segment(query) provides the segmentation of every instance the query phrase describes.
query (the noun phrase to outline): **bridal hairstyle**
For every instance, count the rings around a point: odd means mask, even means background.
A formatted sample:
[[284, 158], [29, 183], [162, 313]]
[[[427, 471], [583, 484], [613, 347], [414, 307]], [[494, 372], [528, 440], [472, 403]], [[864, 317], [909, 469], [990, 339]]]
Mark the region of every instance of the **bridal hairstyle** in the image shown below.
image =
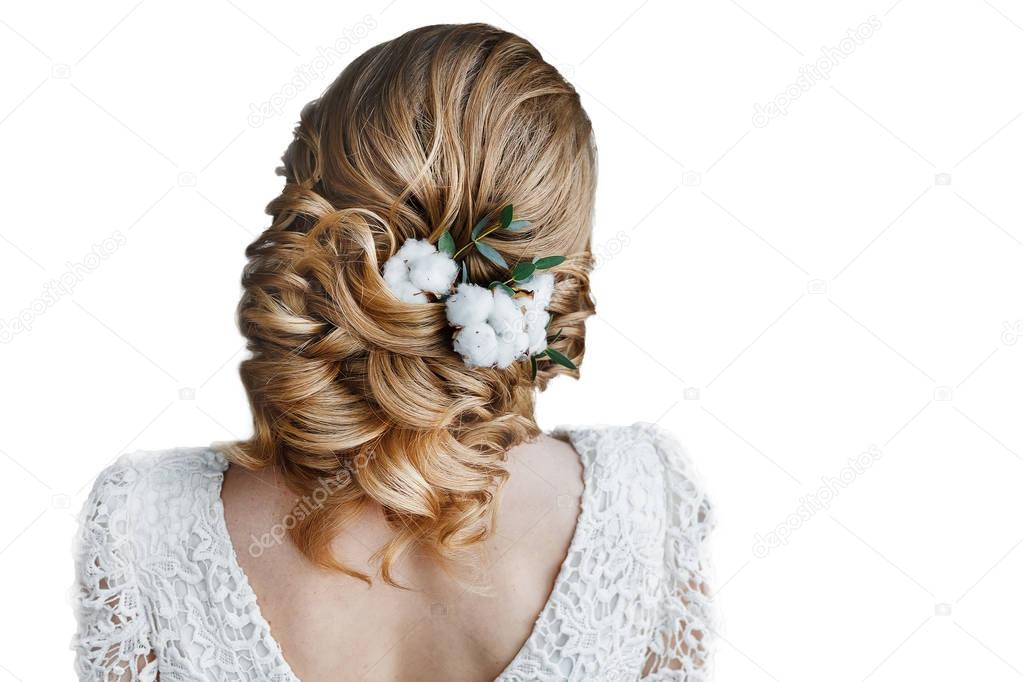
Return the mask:
[[[498, 495], [507, 474], [502, 465], [506, 450], [541, 433], [533, 417], [534, 396], [554, 375], [576, 373], [552, 362], [541, 362], [534, 381], [527, 361], [504, 369], [467, 367], [454, 351], [443, 303], [403, 303], [387, 289], [380, 267], [409, 237], [436, 240], [447, 229], [463, 245], [477, 221], [509, 204], [531, 225], [523, 232], [500, 231], [487, 239], [511, 265], [539, 254], [566, 254], [568, 259], [553, 270], [558, 284], [551, 306], [550, 333], [562, 332], [552, 346], [579, 365], [584, 353], [584, 320], [595, 311], [589, 290], [590, 245], [596, 163], [591, 124], [573, 87], [525, 39], [484, 24], [425, 26], [370, 49], [350, 64], [320, 98], [306, 105], [283, 162], [284, 189], [267, 207], [273, 224], [247, 248], [238, 318], [251, 355], [239, 370], [253, 411], [254, 436], [227, 447], [229, 461], [247, 470], [275, 466], [300, 501], [286, 523], [295, 545], [313, 562], [370, 582], [370, 577], [347, 566], [330, 551], [331, 539], [371, 501], [379, 504], [396, 535], [375, 554], [384, 581], [395, 586], [394, 560], [414, 545], [445, 561], [460, 556], [493, 531]], [[466, 258], [470, 281], [484, 285], [508, 275], [472, 249]]]

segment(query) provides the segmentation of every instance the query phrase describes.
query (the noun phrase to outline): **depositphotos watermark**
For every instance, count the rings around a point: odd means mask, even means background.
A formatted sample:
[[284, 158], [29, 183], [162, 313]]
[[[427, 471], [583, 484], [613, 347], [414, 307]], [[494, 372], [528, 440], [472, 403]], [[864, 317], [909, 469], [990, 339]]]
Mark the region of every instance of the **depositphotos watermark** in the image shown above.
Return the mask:
[[1012, 322], [1004, 321], [1002, 331], [1000, 337], [1003, 344], [1007, 346], [1014, 346], [1023, 336], [1023, 318]]
[[620, 230], [614, 235], [601, 243], [594, 245], [592, 249], [593, 259], [593, 269], [597, 270], [604, 266], [615, 258], [627, 248], [631, 243], [631, 238], [629, 234]]
[[316, 488], [310, 493], [301, 497], [292, 509], [280, 522], [276, 523], [266, 532], [260, 536], [250, 535], [251, 542], [248, 548], [249, 555], [254, 558], [260, 557], [266, 550], [282, 543], [290, 530], [314, 512], [322, 508], [326, 500], [337, 491], [345, 487], [349, 480], [349, 473], [342, 471], [334, 476], [327, 478], [321, 478]]
[[0, 319], [0, 343], [9, 343], [19, 334], [31, 331], [37, 319], [62, 300], [71, 296], [79, 283], [100, 267], [105, 260], [127, 243], [127, 238], [120, 230], [116, 230], [98, 243], [94, 243], [89, 251], [79, 261], [68, 261], [63, 272], [56, 278], [49, 280], [44, 284], [40, 295], [23, 308], [15, 317], [8, 319]]
[[323, 79], [325, 75], [334, 75], [336, 64], [348, 53], [369, 35], [378, 25], [375, 17], [367, 14], [361, 21], [342, 30], [341, 35], [331, 44], [317, 47], [315, 58], [296, 67], [294, 77], [285, 83], [265, 100], [258, 103], [251, 103], [247, 120], [251, 127], [258, 128], [266, 121], [282, 113], [288, 103], [305, 90]]
[[881, 28], [882, 24], [878, 17], [871, 15], [868, 19], [855, 28], [848, 29], [847, 36], [839, 41], [836, 45], [821, 48], [821, 56], [814, 61], [799, 68], [799, 76], [765, 104], [755, 103], [752, 124], [759, 129], [767, 126], [771, 120], [787, 114], [791, 104], [821, 81], [830, 79], [831, 71], [838, 66], [854, 52], [861, 45]]
[[772, 530], [764, 534], [756, 533], [752, 552], [755, 558], [764, 558], [775, 548], [786, 545], [793, 534], [818, 513], [827, 510], [833, 501], [859, 477], [873, 466], [882, 456], [882, 452], [878, 446], [872, 445], [865, 451], [847, 460], [847, 464], [834, 476], [821, 476], [822, 485], [811, 493], [801, 497], [799, 506]]
[[368, 465], [376, 453], [371, 450], [356, 456], [350, 460], [347, 468], [339, 470], [335, 475], [319, 479], [318, 484], [313, 490], [300, 498], [285, 517], [260, 536], [250, 535], [251, 542], [248, 548], [249, 555], [255, 558], [260, 557], [266, 550], [282, 543], [290, 530], [313, 513], [323, 508], [326, 502], [333, 494], [350, 486], [352, 482], [353, 472]]

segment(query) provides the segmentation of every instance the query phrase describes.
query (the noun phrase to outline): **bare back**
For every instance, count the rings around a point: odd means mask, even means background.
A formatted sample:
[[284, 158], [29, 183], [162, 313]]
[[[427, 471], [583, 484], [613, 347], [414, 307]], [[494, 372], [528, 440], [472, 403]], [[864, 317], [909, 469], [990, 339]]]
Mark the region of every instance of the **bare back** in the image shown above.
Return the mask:
[[[509, 476], [500, 502], [497, 532], [483, 544], [482, 555], [489, 590], [483, 594], [448, 574], [430, 558], [411, 552], [395, 568], [397, 580], [411, 589], [392, 588], [377, 577], [369, 587], [357, 579], [313, 566], [286, 537], [279, 543], [253, 545], [292, 511], [296, 499], [269, 469], [254, 474], [233, 466], [226, 472], [222, 494], [227, 524], [240, 564], [259, 600], [261, 610], [293, 671], [303, 682], [406, 679], [493, 680], [507, 666], [529, 636], [534, 621], [546, 602], [574, 533], [583, 486], [579, 456], [568, 443], [547, 436], [509, 450], [507, 461]], [[378, 573], [370, 555], [392, 536], [379, 508], [371, 507], [332, 542], [332, 550], [347, 564], [374, 577]]]

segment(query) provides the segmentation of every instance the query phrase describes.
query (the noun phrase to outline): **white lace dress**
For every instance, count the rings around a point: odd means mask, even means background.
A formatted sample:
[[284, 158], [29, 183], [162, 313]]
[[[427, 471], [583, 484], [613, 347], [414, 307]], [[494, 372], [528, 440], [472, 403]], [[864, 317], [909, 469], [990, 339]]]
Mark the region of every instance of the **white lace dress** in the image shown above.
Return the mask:
[[[77, 546], [77, 599], [76, 670], [81, 680], [208, 681], [227, 680], [297, 682], [257, 605], [257, 600], [234, 554], [219, 493], [227, 462], [215, 450], [196, 448], [126, 455], [100, 475], [83, 510]], [[690, 463], [675, 441], [654, 426], [639, 424], [627, 427], [561, 429], [555, 434], [569, 437], [584, 466], [584, 491], [576, 531], [550, 596], [524, 646], [498, 678], [502, 682], [542, 680], [707, 680], [712, 621], [703, 554], [712, 521], [707, 500], [694, 478]]]

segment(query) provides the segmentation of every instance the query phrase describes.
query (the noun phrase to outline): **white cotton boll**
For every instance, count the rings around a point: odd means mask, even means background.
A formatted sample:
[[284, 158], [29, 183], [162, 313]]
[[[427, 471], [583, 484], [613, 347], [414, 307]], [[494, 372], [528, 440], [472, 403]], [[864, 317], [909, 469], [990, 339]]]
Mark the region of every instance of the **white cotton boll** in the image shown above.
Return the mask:
[[428, 298], [423, 294], [420, 288], [416, 286], [410, 281], [408, 268], [403, 260], [397, 256], [393, 256], [384, 263], [383, 276], [388, 289], [400, 300], [409, 303], [424, 303], [429, 302]]
[[496, 356], [495, 363], [498, 368], [504, 369], [512, 365], [516, 361], [516, 356], [513, 344], [510, 342], [505, 342], [498, 338], [496, 349]]
[[494, 292], [494, 304], [487, 321], [494, 328], [498, 335], [510, 338], [515, 334], [524, 331], [524, 321], [521, 306], [502, 290], [497, 288]]
[[525, 312], [526, 322], [526, 332], [528, 336], [528, 351], [529, 355], [533, 355], [542, 351], [547, 347], [547, 330], [546, 326], [550, 318], [549, 314], [540, 310], [530, 309]]
[[497, 341], [496, 366], [502, 369], [509, 367], [515, 362], [524, 358], [529, 342], [529, 336], [523, 331], [510, 334], [498, 334]]
[[542, 308], [547, 308], [550, 304], [554, 290], [555, 279], [553, 274], [548, 272], [536, 272], [528, 279], [515, 285], [520, 289], [533, 292], [533, 301]]
[[408, 268], [403, 260], [397, 256], [393, 256], [385, 262], [383, 270], [383, 277], [389, 289], [397, 294], [403, 285], [410, 283]]
[[499, 368], [506, 368], [516, 361], [522, 359], [529, 345], [529, 337], [526, 331], [526, 322], [520, 302], [510, 296], [502, 290], [494, 290], [494, 307], [488, 319], [488, 323], [493, 327], [497, 335], [497, 356], [496, 363]]
[[497, 360], [498, 340], [493, 328], [484, 322], [464, 327], [456, 333], [454, 339], [454, 350], [461, 355], [468, 366], [473, 367], [492, 367]]
[[446, 312], [449, 323], [454, 326], [464, 327], [485, 322], [494, 307], [494, 297], [491, 290], [474, 284], [463, 283], [457, 286], [455, 294], [446, 300]]
[[513, 339], [513, 345], [516, 356], [516, 360], [521, 360], [526, 358], [530, 340], [527, 332], [524, 330]]
[[429, 299], [419, 288], [410, 282], [405, 281], [390, 290], [401, 300], [408, 303], [428, 303]]
[[425, 239], [418, 240], [410, 238], [400, 248], [395, 255], [406, 263], [411, 263], [419, 259], [436, 252], [437, 250], [435, 246]]
[[424, 291], [439, 295], [448, 293], [458, 273], [458, 266], [450, 256], [442, 252], [433, 252], [414, 260], [410, 262], [410, 280], [415, 286]]

